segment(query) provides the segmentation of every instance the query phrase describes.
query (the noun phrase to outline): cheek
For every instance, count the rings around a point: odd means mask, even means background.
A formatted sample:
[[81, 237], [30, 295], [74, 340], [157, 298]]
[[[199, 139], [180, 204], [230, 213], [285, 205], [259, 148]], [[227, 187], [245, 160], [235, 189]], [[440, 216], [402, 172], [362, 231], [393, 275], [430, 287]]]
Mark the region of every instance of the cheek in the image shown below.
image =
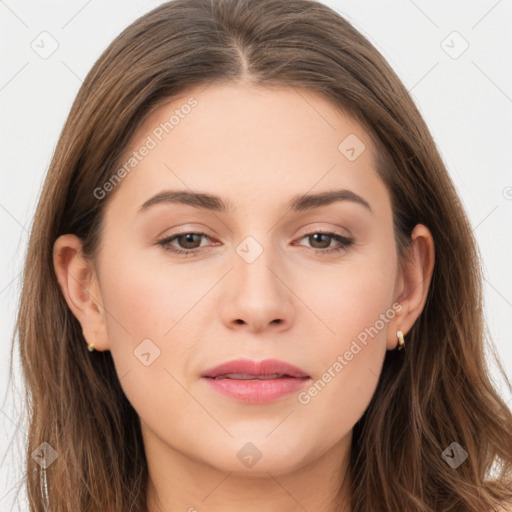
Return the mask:
[[195, 405], [180, 384], [183, 380], [181, 372], [196, 351], [197, 341], [203, 336], [199, 322], [195, 322], [200, 308], [199, 301], [211, 285], [211, 279], [190, 280], [190, 274], [164, 264], [159, 268], [152, 268], [135, 256], [129, 257], [126, 251], [119, 261], [114, 254], [103, 260], [102, 298], [106, 311], [106, 320], [110, 349], [121, 385], [126, 396], [141, 418], [151, 424], [162, 422], [171, 433], [175, 431], [170, 427], [175, 410], [186, 412]]
[[[203, 335], [201, 323], [197, 321], [202, 306], [201, 299], [212, 285], [212, 276], [192, 276], [178, 267], [172, 268], [164, 263], [159, 267], [151, 266], [135, 252], [132, 256], [126, 250], [121, 258], [117, 258], [115, 253], [106, 254], [102, 263], [102, 298], [106, 313], [106, 323], [110, 349], [120, 379], [129, 374], [129, 381], [144, 383], [140, 388], [126, 391], [128, 396], [149, 391], [144, 389], [146, 383], [154, 389], [165, 389], [169, 387], [169, 376], [164, 369], [175, 375], [177, 368], [184, 366], [195, 352], [194, 348]], [[128, 380], [122, 380], [123, 388]]]
[[375, 391], [386, 351], [386, 340], [389, 333], [389, 325], [395, 315], [393, 304], [394, 274], [392, 253], [386, 258], [382, 250], [378, 257], [341, 267], [335, 273], [331, 267], [322, 282], [327, 283], [321, 287], [321, 293], [304, 293], [311, 298], [309, 304], [323, 322], [315, 322], [314, 331], [309, 333], [316, 341], [316, 349], [313, 357], [317, 371], [313, 384], [298, 397], [298, 402], [321, 423], [339, 425], [332, 433], [350, 430], [362, 415]]
[[[393, 312], [392, 307], [395, 277], [392, 262], [392, 254], [386, 263], [384, 255], [372, 258], [361, 258], [345, 262], [337, 268], [330, 267], [315, 273], [315, 277], [310, 276], [304, 279], [302, 296], [307, 297], [307, 304], [324, 324], [324, 329], [318, 329], [320, 322], [315, 322], [317, 331], [325, 333], [321, 336], [327, 341], [341, 349], [350, 341], [376, 324], [380, 334], [385, 338], [387, 323], [383, 324], [379, 320], [382, 316]], [[364, 334], [359, 337], [364, 339]]]
[[303, 418], [306, 423], [309, 418], [314, 418], [315, 427], [321, 435], [316, 435], [315, 440], [318, 449], [325, 450], [332, 446], [349, 433], [365, 412], [376, 390], [385, 353], [385, 345], [374, 340], [366, 345], [360, 342], [348, 343], [341, 350], [333, 351], [329, 354], [328, 361], [319, 374], [314, 377], [310, 385], [297, 395], [298, 406], [297, 418]]
[[[195, 313], [191, 311], [212, 284], [211, 274], [203, 276], [185, 270], [179, 265], [167, 265], [164, 256], [158, 266], [148, 264], [143, 250], [129, 255], [124, 252], [122, 260], [117, 260], [114, 254], [103, 262], [105, 277], [102, 293], [105, 307], [110, 315], [107, 316], [108, 327], [114, 344], [119, 340], [125, 340], [129, 336], [133, 343], [146, 338], [152, 338], [164, 340], [172, 336], [180, 327], [182, 320], [188, 321], [187, 315]], [[108, 262], [119, 261], [114, 264]]]

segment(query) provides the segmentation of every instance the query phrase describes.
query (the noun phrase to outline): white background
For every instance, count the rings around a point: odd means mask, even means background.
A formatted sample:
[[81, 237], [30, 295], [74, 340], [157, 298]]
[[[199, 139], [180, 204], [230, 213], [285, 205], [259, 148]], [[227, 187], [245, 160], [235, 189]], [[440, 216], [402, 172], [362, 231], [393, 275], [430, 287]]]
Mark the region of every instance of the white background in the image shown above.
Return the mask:
[[[399, 0], [384, 2], [364, 0], [324, 2], [342, 14], [373, 42], [388, 60], [411, 92], [430, 128], [466, 208], [480, 247], [485, 278], [485, 305], [489, 329], [508, 375], [512, 379], [512, 337], [510, 333], [512, 304], [512, 0], [451, 1]], [[23, 409], [23, 391], [17, 358], [15, 362], [15, 395], [8, 380], [10, 342], [20, 291], [22, 266], [36, 202], [59, 135], [72, 102], [84, 77], [101, 53], [120, 31], [137, 18], [163, 2], [98, 0], [36, 1], [0, 0], [0, 178], [0, 230], [3, 238], [0, 256], [0, 347], [4, 355], [0, 360], [0, 424], [2, 435], [0, 439], [0, 510], [28, 511], [23, 491], [17, 497], [15, 485], [22, 479], [22, 452], [26, 434], [21, 415]], [[30, 47], [45, 30], [59, 43], [57, 50], [44, 60]], [[493, 369], [498, 388], [508, 404], [512, 406], [512, 394]], [[464, 46], [464, 39], [470, 47], [457, 58], [453, 58]]]

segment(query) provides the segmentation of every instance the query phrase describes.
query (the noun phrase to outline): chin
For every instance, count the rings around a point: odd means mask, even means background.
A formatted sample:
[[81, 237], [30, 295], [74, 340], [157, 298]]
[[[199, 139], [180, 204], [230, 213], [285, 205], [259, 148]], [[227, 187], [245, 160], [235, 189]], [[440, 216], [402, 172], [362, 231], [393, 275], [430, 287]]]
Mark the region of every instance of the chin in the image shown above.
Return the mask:
[[[255, 476], [268, 477], [268, 473], [275, 475], [290, 473], [306, 463], [307, 448], [304, 444], [304, 439], [288, 439], [286, 444], [279, 438], [272, 439], [273, 434], [265, 440], [268, 432], [260, 436], [253, 436], [254, 441], [250, 441], [251, 436], [244, 436], [243, 440], [234, 439], [229, 441], [229, 446], [222, 446], [218, 453], [209, 453], [206, 463], [223, 472], [231, 472], [245, 476], [250, 475]], [[231, 452], [231, 456], [226, 455]], [[211, 459], [214, 454], [214, 460]]]

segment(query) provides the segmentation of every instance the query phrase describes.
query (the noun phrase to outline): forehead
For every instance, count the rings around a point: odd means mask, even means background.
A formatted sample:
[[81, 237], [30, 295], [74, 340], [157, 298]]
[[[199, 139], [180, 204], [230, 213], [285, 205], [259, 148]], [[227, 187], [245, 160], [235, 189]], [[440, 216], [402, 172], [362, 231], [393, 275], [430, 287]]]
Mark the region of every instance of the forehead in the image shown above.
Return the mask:
[[359, 190], [382, 186], [374, 168], [374, 147], [369, 136], [358, 123], [318, 92], [294, 87], [269, 87], [227, 84], [209, 84], [193, 88], [166, 102], [153, 111], [137, 129], [118, 166], [126, 169], [121, 184], [123, 200], [139, 207], [149, 196], [167, 189], [176, 189], [217, 193], [225, 198], [231, 210], [244, 201], [262, 204], [264, 198], [285, 199], [289, 196], [328, 189], [341, 185]]

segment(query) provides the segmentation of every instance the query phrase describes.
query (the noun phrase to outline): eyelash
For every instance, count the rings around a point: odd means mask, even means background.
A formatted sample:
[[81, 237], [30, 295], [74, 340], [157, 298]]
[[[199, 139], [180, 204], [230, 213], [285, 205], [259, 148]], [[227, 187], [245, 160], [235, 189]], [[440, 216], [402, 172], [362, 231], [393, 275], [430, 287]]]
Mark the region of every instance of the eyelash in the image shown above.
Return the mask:
[[[339, 242], [342, 246], [328, 249], [323, 249], [305, 248], [310, 252], [322, 255], [331, 255], [345, 251], [354, 244], [354, 240], [340, 235], [336, 233], [320, 230], [307, 233], [298, 240], [317, 234], [326, 235]], [[201, 232], [182, 232], [166, 238], [158, 242], [158, 245], [163, 247], [164, 250], [178, 255], [193, 256], [201, 251], [199, 248], [186, 250], [171, 248], [171, 242], [180, 237], [190, 234], [202, 236], [209, 238], [208, 234]]]

